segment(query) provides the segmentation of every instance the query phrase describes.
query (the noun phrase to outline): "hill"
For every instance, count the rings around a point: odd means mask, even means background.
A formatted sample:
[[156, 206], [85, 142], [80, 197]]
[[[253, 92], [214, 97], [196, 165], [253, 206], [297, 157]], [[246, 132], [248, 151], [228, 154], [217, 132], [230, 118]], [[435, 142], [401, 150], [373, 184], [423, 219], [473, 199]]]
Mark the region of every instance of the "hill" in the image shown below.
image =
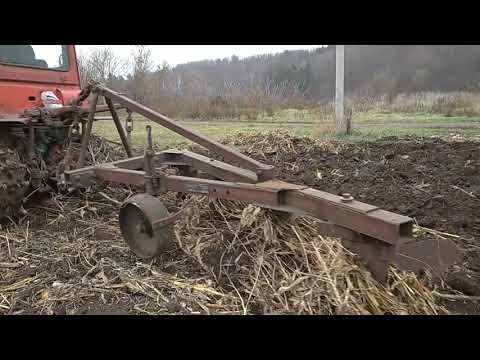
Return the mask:
[[[478, 89], [480, 79], [480, 46], [436, 45], [346, 45], [346, 93], [366, 93], [374, 95], [387, 92], [449, 91]], [[197, 89], [208, 90], [202, 94], [220, 95], [224, 89], [230, 87], [246, 88], [261, 84], [265, 87], [280, 87], [288, 84], [312, 99], [330, 98], [334, 95], [335, 67], [335, 46], [330, 46], [310, 51], [288, 51], [278, 54], [251, 57], [240, 60], [236, 57], [211, 61], [203, 61], [184, 64], [172, 69], [172, 75], [186, 86], [185, 90], [195, 90], [193, 84], [204, 83]]]

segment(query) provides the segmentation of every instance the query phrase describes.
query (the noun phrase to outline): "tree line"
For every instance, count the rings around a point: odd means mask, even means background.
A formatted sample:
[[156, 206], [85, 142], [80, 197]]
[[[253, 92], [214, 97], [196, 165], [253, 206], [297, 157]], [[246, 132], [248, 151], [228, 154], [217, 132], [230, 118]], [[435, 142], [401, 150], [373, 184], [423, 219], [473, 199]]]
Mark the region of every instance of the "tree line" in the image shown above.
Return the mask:
[[[229, 113], [234, 116], [243, 111], [248, 113], [249, 109], [270, 109], [288, 106], [305, 106], [332, 99], [334, 95], [335, 79], [335, 46], [331, 45], [311, 50], [286, 51], [276, 54], [268, 54], [240, 59], [234, 55], [229, 58], [191, 62], [172, 67], [165, 63], [156, 65], [148, 46], [134, 46], [128, 59], [121, 59], [108, 47], [93, 50], [79, 57], [79, 64], [82, 80], [95, 79], [119, 91], [125, 92], [131, 97], [147, 105], [160, 108], [166, 113], [194, 117], [203, 115], [214, 116], [217, 111], [222, 117]], [[480, 86], [480, 45], [346, 45], [346, 95], [375, 96], [385, 94], [391, 95], [425, 91], [438, 91], [477, 90]]]

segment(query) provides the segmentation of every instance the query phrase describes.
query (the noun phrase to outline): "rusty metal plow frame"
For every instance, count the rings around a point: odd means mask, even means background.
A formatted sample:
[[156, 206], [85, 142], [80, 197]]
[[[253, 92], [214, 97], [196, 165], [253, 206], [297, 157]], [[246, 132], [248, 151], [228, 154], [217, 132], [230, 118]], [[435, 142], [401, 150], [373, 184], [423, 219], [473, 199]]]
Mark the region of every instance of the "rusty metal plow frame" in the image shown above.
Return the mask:
[[[339, 196], [310, 188], [274, 180], [274, 168], [243, 155], [237, 151], [186, 128], [165, 116], [102, 86], [91, 86], [93, 97], [76, 169], [65, 172], [66, 180], [75, 187], [101, 181], [147, 187], [156, 194], [167, 191], [203, 194], [214, 200], [218, 198], [240, 201], [279, 211], [309, 216], [319, 219], [319, 233], [340, 238], [346, 247], [361, 256], [371, 271], [374, 278], [381, 282], [386, 281], [389, 265], [394, 264], [404, 270], [417, 271], [426, 268], [439, 276], [458, 258], [459, 252], [454, 244], [444, 239], [417, 241], [413, 238], [413, 222], [411, 218], [383, 210], [377, 207], [357, 201], [350, 197]], [[222, 156], [224, 160], [233, 162], [246, 168], [242, 168], [187, 151], [169, 150], [154, 154], [150, 144], [144, 156], [134, 157], [123, 128], [112, 102], [117, 103], [130, 111], [138, 113], [151, 120]], [[83, 167], [86, 151], [94, 120], [95, 109], [100, 95], [105, 97], [128, 158], [123, 160], [91, 167]], [[160, 174], [155, 170], [164, 165], [179, 167], [183, 176]], [[199, 171], [206, 173], [216, 180], [195, 177]]]

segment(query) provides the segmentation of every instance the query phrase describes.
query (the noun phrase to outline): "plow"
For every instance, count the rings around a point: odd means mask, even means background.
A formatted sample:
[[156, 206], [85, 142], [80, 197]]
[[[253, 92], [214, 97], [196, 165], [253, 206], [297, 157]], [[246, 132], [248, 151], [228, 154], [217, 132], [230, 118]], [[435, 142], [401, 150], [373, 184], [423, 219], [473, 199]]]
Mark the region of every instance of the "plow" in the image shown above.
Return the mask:
[[[144, 187], [146, 192], [132, 197], [123, 204], [119, 212], [120, 227], [124, 238], [132, 250], [141, 258], [152, 258], [171, 245], [174, 223], [181, 215], [181, 211], [170, 215], [165, 206], [156, 196], [168, 191], [201, 194], [212, 200], [217, 199], [235, 200], [282, 212], [314, 217], [320, 220], [322, 234], [342, 239], [345, 246], [362, 257], [377, 280], [385, 282], [389, 265], [395, 265], [404, 270], [417, 272], [425, 268], [440, 276], [457, 259], [458, 251], [453, 243], [442, 239], [417, 241], [413, 236], [413, 220], [408, 217], [383, 210], [377, 207], [357, 201], [349, 194], [335, 195], [308, 187], [275, 180], [275, 168], [259, 162], [184, 127], [163, 115], [143, 106], [112, 90], [99, 85], [93, 85], [85, 91], [93, 94], [79, 158], [76, 169], [65, 172], [65, 182], [72, 186], [84, 186], [100, 181]], [[150, 125], [146, 126], [147, 144], [144, 156], [132, 157], [132, 151], [114, 106], [114, 102], [132, 112], [138, 113], [153, 122], [175, 132], [217, 154], [230, 163], [214, 159], [188, 151], [168, 150], [155, 153]], [[89, 138], [94, 121], [98, 96], [104, 96], [128, 157], [124, 160], [88, 167], [82, 167]], [[169, 175], [160, 169], [165, 166], [177, 168], [180, 175]]]
[[[386, 282], [389, 267], [393, 265], [402, 270], [417, 272], [427, 270], [439, 278], [460, 257], [460, 251], [454, 243], [446, 239], [416, 239], [413, 235], [414, 219], [358, 201], [350, 194], [333, 194], [305, 186], [276, 180], [274, 167], [255, 160], [232, 148], [210, 139], [147, 107], [101, 84], [93, 83], [80, 90], [73, 47], [67, 47], [64, 55], [70, 59], [72, 88], [67, 91], [56, 86], [58, 106], [50, 106], [44, 101], [43, 105], [24, 107], [18, 116], [3, 116], [0, 120], [0, 130], [5, 137], [3, 155], [13, 155], [4, 162], [4, 168], [18, 157], [20, 164], [15, 173], [15, 193], [9, 198], [9, 210], [20, 208], [21, 200], [27, 189], [45, 183], [53, 184], [60, 190], [83, 188], [101, 182], [131, 185], [144, 190], [126, 200], [119, 208], [119, 223], [122, 236], [130, 248], [139, 258], [150, 259], [169, 249], [174, 241], [174, 224], [182, 215], [183, 209], [171, 213], [158, 197], [167, 192], [200, 194], [212, 201], [219, 199], [233, 200], [296, 216], [312, 217], [319, 220], [319, 232], [324, 235], [341, 239], [344, 246], [360, 256], [370, 270], [374, 278], [380, 282]], [[92, 166], [84, 165], [96, 118], [99, 112], [109, 112], [125, 152], [125, 159]], [[222, 159], [220, 161], [191, 151], [171, 150], [155, 151], [155, 141], [150, 123], [164, 127], [201, 146]], [[150, 121], [146, 128], [146, 144], [143, 156], [135, 156], [131, 144], [132, 116], [135, 112]], [[6, 86], [12, 84], [7, 75], [14, 73], [14, 65], [0, 65], [0, 90], [5, 94]], [[72, 147], [76, 140], [80, 145], [80, 154], [74, 157]], [[119, 116], [119, 109], [126, 109], [125, 127]], [[4, 179], [2, 185], [10, 195], [10, 184]], [[31, 72], [47, 73], [48, 69], [32, 69]], [[20, 150], [15, 148], [15, 143], [24, 145]], [[175, 169], [175, 175], [170, 174], [166, 169]], [[102, 97], [107, 105], [98, 105]]]

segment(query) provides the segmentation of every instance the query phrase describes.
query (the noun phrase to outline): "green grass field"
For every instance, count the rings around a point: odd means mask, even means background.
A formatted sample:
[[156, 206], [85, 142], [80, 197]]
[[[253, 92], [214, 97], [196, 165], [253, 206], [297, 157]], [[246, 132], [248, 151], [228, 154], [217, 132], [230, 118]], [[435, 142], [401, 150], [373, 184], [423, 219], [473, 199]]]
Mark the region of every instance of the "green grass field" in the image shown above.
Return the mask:
[[368, 124], [369, 123], [383, 124], [394, 123], [475, 123], [480, 124], [480, 117], [454, 116], [448, 116], [423, 112], [420, 112], [415, 114], [405, 113], [406, 114], [398, 113], [386, 113], [371, 111], [363, 113], [360, 113], [354, 116], [354, 120], [358, 123]]
[[[426, 123], [441, 123], [445, 122], [464, 123], [480, 123], [480, 117], [458, 116], [449, 116], [425, 112], [411, 113], [397, 113], [377, 111], [368, 111], [354, 114], [354, 122], [363, 124], [376, 123], [380, 124], [401, 122], [402, 123], [415, 123], [419, 122]], [[232, 122], [253, 123], [270, 123], [274, 124], [281, 123], [314, 123], [328, 121], [333, 118], [333, 114], [324, 114], [309, 110], [303, 110], [287, 109], [279, 112], [272, 116], [270, 116], [265, 113], [261, 114], [254, 120], [243, 117], [235, 119], [227, 118], [219, 118], [212, 121], [216, 123]], [[193, 119], [179, 119], [180, 121], [191, 122], [207, 122]], [[134, 119], [142, 119], [141, 115], [134, 115]]]
[[[241, 119], [217, 119], [212, 122], [188, 120], [179, 121], [182, 125], [214, 139], [219, 139], [227, 135], [245, 131], [259, 131], [277, 129], [286, 129], [297, 135], [309, 135], [323, 139], [340, 138], [346, 141], [372, 140], [387, 136], [417, 135], [422, 136], [448, 136], [452, 134], [458, 134], [467, 138], [480, 139], [480, 118], [472, 117], [451, 117], [435, 114], [422, 113], [412, 114], [368, 112], [355, 114], [353, 118], [353, 126], [354, 130], [351, 136], [336, 136], [332, 131], [332, 120], [305, 110], [285, 110], [271, 117], [261, 116], [256, 121]], [[145, 126], [150, 123], [152, 127], [155, 144], [161, 147], [174, 147], [189, 143], [184, 138], [141, 117], [136, 115], [132, 137], [134, 147], [142, 147], [146, 140]], [[94, 130], [96, 134], [115, 142], [120, 142], [115, 126], [112, 121], [103, 120], [95, 123]], [[478, 126], [478, 128], [459, 128], [462, 126]], [[446, 125], [450, 128], [440, 128]], [[423, 128], [419, 126], [429, 126]]]

